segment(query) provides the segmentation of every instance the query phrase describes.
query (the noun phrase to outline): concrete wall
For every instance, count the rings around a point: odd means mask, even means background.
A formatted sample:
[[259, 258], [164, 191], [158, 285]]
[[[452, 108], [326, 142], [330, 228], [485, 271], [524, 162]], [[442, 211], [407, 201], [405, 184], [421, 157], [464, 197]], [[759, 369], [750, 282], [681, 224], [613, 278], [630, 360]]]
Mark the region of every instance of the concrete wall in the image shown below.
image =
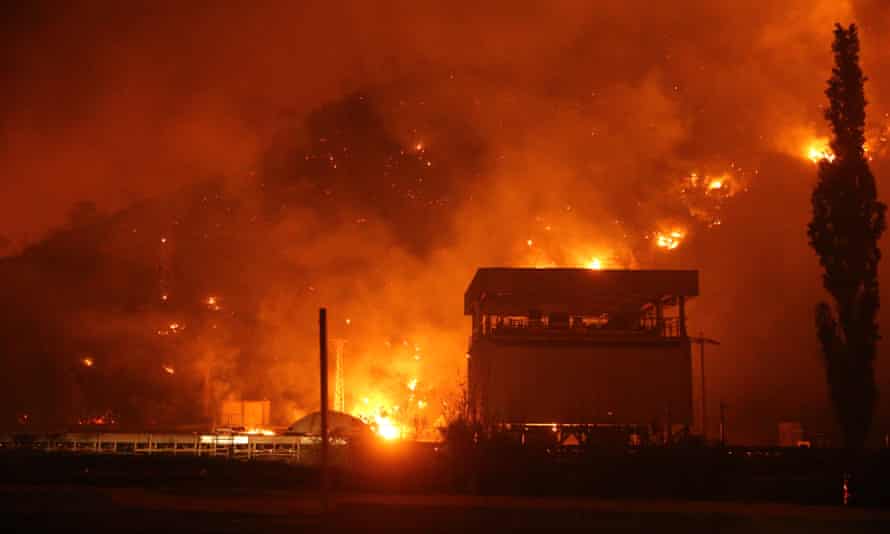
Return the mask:
[[509, 423], [595, 423], [648, 424], [656, 421], [665, 422], [668, 407], [672, 423], [692, 424], [691, 350], [686, 339], [665, 340], [636, 344], [627, 343], [603, 344], [539, 344], [507, 343], [481, 338], [473, 342], [469, 364], [470, 406], [483, 421]]

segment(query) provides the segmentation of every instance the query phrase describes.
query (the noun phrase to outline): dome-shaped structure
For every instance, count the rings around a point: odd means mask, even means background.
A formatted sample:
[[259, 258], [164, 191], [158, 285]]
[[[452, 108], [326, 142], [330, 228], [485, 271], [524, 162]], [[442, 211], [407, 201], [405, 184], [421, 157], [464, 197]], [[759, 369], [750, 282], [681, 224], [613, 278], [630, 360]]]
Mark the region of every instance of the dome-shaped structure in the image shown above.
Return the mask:
[[[352, 439], [371, 435], [372, 431], [363, 421], [351, 415], [345, 413], [334, 411], [328, 411], [328, 420], [329, 434], [333, 437], [352, 438]], [[300, 435], [321, 436], [321, 416], [320, 412], [313, 412], [301, 418], [288, 427], [287, 433]]]

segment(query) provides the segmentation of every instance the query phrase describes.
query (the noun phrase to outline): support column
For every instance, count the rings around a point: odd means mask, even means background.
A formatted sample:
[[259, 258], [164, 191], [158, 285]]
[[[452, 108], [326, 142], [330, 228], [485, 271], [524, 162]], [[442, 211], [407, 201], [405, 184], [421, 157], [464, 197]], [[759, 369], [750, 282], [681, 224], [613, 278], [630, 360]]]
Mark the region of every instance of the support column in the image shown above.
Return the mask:
[[679, 309], [679, 331], [680, 337], [687, 338], [686, 316], [685, 309], [685, 297], [683, 296], [678, 297]]
[[659, 297], [655, 304], [656, 314], [656, 330], [660, 336], [665, 336], [664, 313], [664, 305], [661, 297]]

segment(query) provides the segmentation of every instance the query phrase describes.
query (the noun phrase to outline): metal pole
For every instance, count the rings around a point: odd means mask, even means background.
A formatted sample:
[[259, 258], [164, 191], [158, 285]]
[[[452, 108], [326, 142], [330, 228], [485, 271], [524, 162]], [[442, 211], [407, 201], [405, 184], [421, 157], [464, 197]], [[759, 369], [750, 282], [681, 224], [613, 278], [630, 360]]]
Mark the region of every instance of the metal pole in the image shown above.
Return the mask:
[[328, 379], [327, 356], [327, 332], [326, 309], [320, 307], [319, 314], [319, 338], [320, 360], [320, 382], [321, 388], [320, 403], [321, 425], [321, 498], [323, 511], [328, 511], [328, 506], [329, 479], [328, 476], [328, 449], [329, 445], [328, 432]]
[[726, 446], [726, 433], [725, 414], [725, 410], [726, 406], [724, 402], [720, 401], [720, 438], [721, 446], [724, 447]]

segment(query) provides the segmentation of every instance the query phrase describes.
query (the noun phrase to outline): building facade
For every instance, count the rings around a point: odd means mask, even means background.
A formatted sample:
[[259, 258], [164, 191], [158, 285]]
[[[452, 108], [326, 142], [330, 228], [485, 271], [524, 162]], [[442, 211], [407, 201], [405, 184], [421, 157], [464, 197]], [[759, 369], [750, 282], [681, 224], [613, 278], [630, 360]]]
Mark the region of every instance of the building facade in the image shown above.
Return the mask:
[[472, 331], [468, 353], [468, 399], [471, 418], [486, 425], [615, 425], [658, 425], [666, 427], [692, 424], [692, 381], [690, 341], [686, 331], [686, 302], [698, 294], [698, 271], [479, 268], [465, 294], [464, 314], [472, 317]]

